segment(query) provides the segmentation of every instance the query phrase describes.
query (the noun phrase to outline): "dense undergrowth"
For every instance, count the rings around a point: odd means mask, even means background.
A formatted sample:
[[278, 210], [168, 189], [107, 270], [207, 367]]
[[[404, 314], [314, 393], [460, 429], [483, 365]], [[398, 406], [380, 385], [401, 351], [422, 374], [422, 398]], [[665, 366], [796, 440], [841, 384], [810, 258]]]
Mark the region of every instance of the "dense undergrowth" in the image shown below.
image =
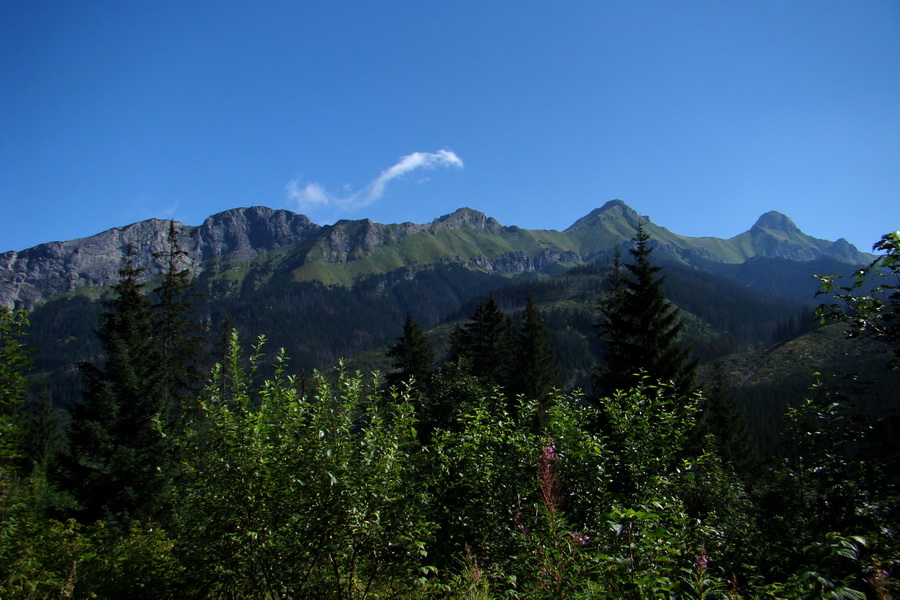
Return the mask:
[[234, 336], [225, 362], [216, 367], [182, 431], [156, 431], [170, 440], [174, 465], [158, 520], [80, 522], [54, 516], [68, 501], [38, 468], [26, 473], [13, 449], [6, 449], [0, 508], [0, 598], [890, 598], [897, 561], [897, 496], [878, 472], [879, 458], [847, 452], [846, 409], [825, 390], [811, 390], [809, 402], [790, 415], [801, 458], [740, 475], [718, 452], [714, 436], [701, 434], [701, 395], [679, 396], [671, 387], [646, 380], [636, 388], [591, 404], [578, 395], [555, 395], [544, 427], [536, 427], [536, 405], [508, 399], [461, 372], [444, 382], [455, 401], [445, 425], [425, 432], [418, 427], [416, 386], [384, 390], [377, 379], [341, 372], [331, 378], [294, 379], [282, 354], [275, 362], [273, 376], [261, 381], [262, 339], [245, 360]]

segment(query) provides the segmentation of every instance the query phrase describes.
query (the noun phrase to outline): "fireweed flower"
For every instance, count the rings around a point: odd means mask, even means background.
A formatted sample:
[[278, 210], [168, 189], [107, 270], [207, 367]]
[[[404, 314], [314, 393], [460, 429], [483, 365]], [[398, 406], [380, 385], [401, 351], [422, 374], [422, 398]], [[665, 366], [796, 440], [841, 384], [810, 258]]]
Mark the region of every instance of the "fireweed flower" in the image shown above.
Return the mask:
[[589, 536], [585, 534], [578, 532], [571, 532], [572, 539], [574, 544], [580, 546], [584, 544], [589, 540]]
[[538, 460], [538, 486], [541, 493], [542, 501], [547, 510], [552, 514], [556, 513], [562, 503], [562, 499], [560, 493], [560, 484], [555, 471], [554, 465], [558, 458], [552, 439], [548, 438], [547, 443], [543, 451]]
[[555, 446], [551, 444], [544, 448], [540, 459], [551, 462], [556, 461], [557, 455], [555, 450]]

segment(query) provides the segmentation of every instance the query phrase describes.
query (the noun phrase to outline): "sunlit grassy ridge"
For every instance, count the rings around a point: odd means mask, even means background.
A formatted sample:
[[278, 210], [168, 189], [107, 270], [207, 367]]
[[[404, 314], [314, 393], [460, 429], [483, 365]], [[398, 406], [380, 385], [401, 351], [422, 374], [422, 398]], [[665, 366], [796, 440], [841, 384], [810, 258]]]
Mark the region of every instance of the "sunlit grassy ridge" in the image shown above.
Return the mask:
[[[320, 281], [328, 285], [350, 285], [360, 277], [375, 274], [383, 274], [403, 268], [422, 268], [430, 265], [451, 262], [474, 263], [480, 260], [493, 260], [511, 254], [520, 254], [522, 258], [532, 260], [547, 250], [562, 252], [577, 252], [579, 248], [577, 241], [562, 233], [554, 231], [507, 228], [500, 230], [480, 230], [473, 227], [464, 227], [434, 231], [423, 231], [407, 235], [391, 235], [391, 229], [399, 226], [386, 226], [384, 241], [367, 251], [356, 248], [345, 255], [334, 252], [332, 243], [324, 240], [316, 243], [308, 251], [305, 262], [292, 271], [296, 281]], [[353, 226], [350, 236], [362, 233], [363, 225]]]

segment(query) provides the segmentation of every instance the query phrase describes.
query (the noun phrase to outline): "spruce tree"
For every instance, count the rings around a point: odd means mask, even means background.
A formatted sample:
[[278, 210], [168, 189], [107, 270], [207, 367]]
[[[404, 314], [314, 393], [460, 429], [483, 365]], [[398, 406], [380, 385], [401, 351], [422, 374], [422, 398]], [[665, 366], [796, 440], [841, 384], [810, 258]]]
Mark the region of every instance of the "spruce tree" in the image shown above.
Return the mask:
[[72, 406], [68, 453], [61, 462], [63, 487], [72, 494], [78, 506], [76, 517], [85, 522], [104, 519], [124, 525], [130, 520], [157, 517], [164, 511], [171, 457], [170, 443], [160, 429], [166, 418], [165, 385], [160, 376], [161, 359], [152, 312], [138, 280], [141, 270], [134, 267], [134, 251], [129, 247], [111, 300], [105, 303], [107, 311], [101, 315], [101, 325], [97, 334], [107, 355], [103, 369], [89, 363], [82, 366], [85, 385], [82, 402]]
[[418, 423], [417, 430], [419, 439], [422, 444], [429, 444], [434, 430], [447, 428], [451, 425], [454, 403], [452, 399], [448, 400], [446, 382], [442, 380], [442, 375], [434, 370], [435, 356], [433, 346], [416, 320], [408, 312], [402, 335], [388, 351], [388, 356], [394, 359], [393, 365], [396, 370], [387, 376], [387, 385], [400, 390], [410, 383], [412, 388], [410, 400], [414, 407]]
[[474, 314], [461, 329], [457, 329], [451, 339], [451, 359], [456, 360], [464, 358], [470, 361], [472, 374], [493, 385], [509, 390], [515, 366], [515, 328], [510, 318], [501, 311], [495, 298], [492, 294], [488, 300], [480, 303]]
[[601, 301], [600, 338], [605, 344], [604, 361], [597, 373], [598, 392], [604, 395], [634, 386], [641, 375], [647, 376], [653, 381], [672, 382], [681, 393], [693, 390], [696, 362], [689, 361], [690, 348], [680, 345], [678, 339], [683, 326], [678, 309], [666, 298], [663, 286], [665, 277], [657, 276], [662, 267], [653, 265], [650, 259], [653, 250], [649, 236], [641, 223], [629, 251], [634, 261], [622, 266], [617, 253], [609, 280], [609, 289]]
[[626, 312], [626, 294], [620, 248], [616, 246], [612, 268], [607, 280], [607, 288], [604, 292], [600, 304], [600, 310], [602, 321], [597, 325], [601, 332], [598, 336], [604, 344], [603, 362], [598, 369], [595, 386], [600, 394], [607, 394], [619, 389], [626, 389], [632, 382], [631, 376], [622, 376], [622, 372], [626, 374], [634, 370], [632, 358], [625, 350], [624, 344], [619, 344], [617, 340], [627, 340], [631, 335], [632, 323], [623, 317]]
[[537, 309], [533, 297], [529, 294], [526, 300], [526, 306], [517, 345], [516, 373], [512, 381], [512, 392], [538, 402], [538, 427], [546, 425], [547, 411], [551, 392], [558, 385], [559, 375], [559, 363], [550, 343], [544, 322]]
[[166, 251], [154, 253], [154, 257], [163, 260], [164, 268], [160, 285], [156, 292], [156, 301], [151, 308], [155, 325], [154, 334], [160, 362], [158, 366], [161, 380], [162, 406], [167, 425], [176, 430], [200, 391], [204, 380], [200, 357], [202, 341], [198, 325], [191, 319], [195, 311], [193, 302], [196, 298], [189, 268], [185, 265], [188, 254], [180, 246], [174, 221], [170, 221]]
[[387, 355], [394, 359], [393, 364], [395, 371], [387, 376], [387, 381], [390, 386], [398, 387], [412, 381], [419, 390], [426, 389], [431, 377], [435, 360], [434, 349], [417, 321], [408, 313], [403, 329], [402, 335], [388, 351]]

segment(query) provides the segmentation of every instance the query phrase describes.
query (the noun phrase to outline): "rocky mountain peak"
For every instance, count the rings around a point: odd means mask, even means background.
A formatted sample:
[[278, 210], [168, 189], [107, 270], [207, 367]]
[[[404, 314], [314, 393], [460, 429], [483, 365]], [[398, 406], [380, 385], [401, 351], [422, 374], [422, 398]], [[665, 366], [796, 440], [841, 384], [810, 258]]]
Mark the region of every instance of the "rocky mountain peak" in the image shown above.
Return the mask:
[[618, 199], [614, 199], [606, 202], [603, 206], [596, 210], [597, 212], [606, 213], [617, 212], [621, 214], [630, 213], [636, 214], [636, 212], [622, 200]]
[[450, 214], [441, 217], [433, 221], [431, 228], [433, 232], [456, 228], [464, 226], [468, 226], [478, 230], [498, 230], [502, 229], [502, 225], [492, 217], [487, 217], [484, 213], [470, 208], [465, 207], [457, 210]]
[[623, 200], [615, 199], [607, 202], [599, 208], [593, 210], [570, 226], [566, 231], [570, 231], [581, 228], [595, 226], [605, 221], [622, 221], [634, 227], [643, 222], [648, 222], [649, 218], [642, 216], [629, 206]]
[[752, 256], [758, 256], [774, 258], [786, 258], [797, 261], [812, 261], [824, 256], [850, 263], [862, 264], [868, 261], [868, 256], [858, 250], [844, 239], [833, 242], [812, 237], [802, 232], [789, 217], [776, 211], [769, 211], [762, 215], [750, 230], [732, 239], [737, 240], [743, 239], [752, 249]]
[[367, 218], [360, 220], [341, 219], [333, 225], [323, 228], [322, 235], [316, 244], [317, 251], [315, 255], [326, 262], [335, 263], [343, 263], [368, 256], [378, 247], [388, 242], [391, 237], [391, 227], [378, 223]]
[[800, 232], [800, 230], [790, 218], [783, 214], [776, 211], [769, 211], [760, 216], [753, 228], [770, 230], [771, 231], [796, 232]]
[[215, 256], [228, 255], [233, 259], [245, 260], [286, 245], [298, 242], [318, 232], [321, 228], [304, 215], [281, 209], [277, 210], [261, 206], [255, 206], [247, 208], [236, 208], [215, 214], [207, 218], [201, 226], [189, 232], [193, 247], [199, 255], [200, 260], [206, 260]]

